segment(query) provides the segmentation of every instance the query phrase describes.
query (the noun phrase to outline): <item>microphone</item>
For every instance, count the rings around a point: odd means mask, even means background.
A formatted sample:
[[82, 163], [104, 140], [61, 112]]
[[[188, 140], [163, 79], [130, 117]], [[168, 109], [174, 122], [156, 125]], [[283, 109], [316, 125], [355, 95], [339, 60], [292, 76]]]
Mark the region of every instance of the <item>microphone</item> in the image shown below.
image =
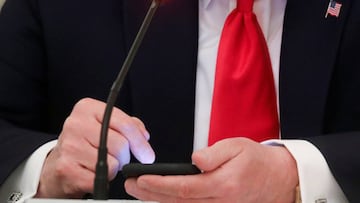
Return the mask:
[[102, 123], [101, 130], [99, 147], [98, 152], [98, 158], [96, 166], [96, 171], [94, 183], [94, 187], [93, 196], [95, 200], [108, 200], [108, 195], [109, 185], [108, 181], [107, 148], [107, 138], [110, 120], [112, 112], [114, 106], [119, 92], [136, 54], [139, 48], [146, 33], [154, 15], [162, 0], [153, 0], [140, 28], [127, 56], [119, 73], [111, 88], [110, 92], [108, 96]]

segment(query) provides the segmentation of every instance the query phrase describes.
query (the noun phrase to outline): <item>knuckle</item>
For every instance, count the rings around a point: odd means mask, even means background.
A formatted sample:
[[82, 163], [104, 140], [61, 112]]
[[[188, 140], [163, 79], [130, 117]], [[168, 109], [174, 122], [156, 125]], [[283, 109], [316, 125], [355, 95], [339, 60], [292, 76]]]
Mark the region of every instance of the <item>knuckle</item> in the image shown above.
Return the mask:
[[75, 104], [75, 108], [76, 107], [82, 108], [80, 107], [90, 105], [94, 102], [94, 99], [88, 98], [84, 98], [80, 100]]
[[136, 132], [136, 128], [137, 129], [133, 122], [129, 119], [124, 119], [120, 124], [120, 128], [123, 134], [124, 133], [132, 133]]
[[66, 139], [62, 141], [59, 149], [60, 154], [64, 157], [70, 156], [74, 156], [72, 155], [76, 154], [77, 150], [79, 147], [80, 146], [77, 146], [76, 142], [72, 141], [74, 140], [68, 139]]
[[63, 157], [59, 157], [55, 164], [54, 171], [54, 176], [60, 179], [66, 179], [67, 174], [71, 171], [71, 166], [70, 168], [67, 159]]
[[137, 117], [131, 117], [132, 120], [136, 123], [142, 126], [144, 126], [144, 123]]
[[189, 186], [188, 182], [184, 181], [181, 181], [179, 185], [179, 191], [178, 196], [181, 198], [185, 199], [190, 197], [191, 193], [190, 184]]
[[63, 131], [70, 131], [75, 131], [75, 130], [80, 128], [81, 126], [81, 122], [82, 124], [81, 120], [73, 116], [69, 116], [69, 118], [68, 116], [64, 122], [63, 129]]
[[132, 119], [136, 122], [141, 122], [141, 121], [138, 117], [132, 116], [131, 119]]
[[232, 181], [227, 181], [226, 183], [222, 185], [218, 191], [220, 194], [221, 195], [231, 194], [238, 190], [239, 185], [236, 182]]
[[[81, 151], [76, 143], [68, 139], [64, 140], [63, 140], [60, 145], [59, 145], [57, 150], [59, 155], [57, 162], [58, 165], [64, 165], [69, 166], [75, 163], [71, 160], [74, 160], [74, 157], [78, 155]], [[61, 167], [66, 167], [64, 166], [58, 166], [61, 170]], [[71, 170], [71, 168], [68, 168], [68, 170]]]
[[95, 104], [95, 100], [91, 98], [84, 98], [80, 100], [74, 105], [72, 112], [72, 114], [82, 112], [88, 109], [89, 106], [93, 106]]

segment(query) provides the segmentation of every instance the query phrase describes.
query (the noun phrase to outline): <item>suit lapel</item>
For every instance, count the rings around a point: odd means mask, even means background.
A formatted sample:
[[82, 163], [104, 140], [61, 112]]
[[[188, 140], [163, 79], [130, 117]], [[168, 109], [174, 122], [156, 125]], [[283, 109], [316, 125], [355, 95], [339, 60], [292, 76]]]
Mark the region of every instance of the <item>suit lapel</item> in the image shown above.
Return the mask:
[[343, 28], [351, 5], [351, 0], [338, 0], [337, 2], [342, 4], [339, 17], [329, 16], [325, 19], [325, 15], [329, 4], [328, 0], [317, 0], [304, 2], [295, 0], [288, 0], [285, 15], [280, 64], [280, 113], [282, 136], [287, 138], [291, 137], [317, 135], [322, 133], [323, 119], [326, 100], [332, 73], [335, 66]]

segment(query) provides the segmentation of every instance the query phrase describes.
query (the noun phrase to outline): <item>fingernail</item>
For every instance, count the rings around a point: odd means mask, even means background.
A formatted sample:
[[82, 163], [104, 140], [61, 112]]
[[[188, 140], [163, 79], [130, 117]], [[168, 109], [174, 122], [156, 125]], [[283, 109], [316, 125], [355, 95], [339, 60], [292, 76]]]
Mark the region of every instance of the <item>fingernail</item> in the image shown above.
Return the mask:
[[155, 160], [155, 155], [154, 151], [150, 148], [151, 149], [147, 148], [149, 149], [144, 149], [144, 152], [140, 154], [143, 156], [141, 156], [141, 160], [138, 160], [143, 163], [150, 164], [154, 162]]
[[150, 136], [149, 132], [146, 131], [144, 134], [144, 136], [147, 140], [148, 142], [150, 140]]

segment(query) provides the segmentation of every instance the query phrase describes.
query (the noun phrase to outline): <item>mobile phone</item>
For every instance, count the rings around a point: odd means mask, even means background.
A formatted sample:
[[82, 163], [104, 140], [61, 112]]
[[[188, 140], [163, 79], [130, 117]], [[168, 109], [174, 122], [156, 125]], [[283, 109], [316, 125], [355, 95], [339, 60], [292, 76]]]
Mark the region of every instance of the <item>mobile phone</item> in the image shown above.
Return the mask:
[[136, 177], [147, 174], [158, 175], [192, 175], [201, 173], [201, 172], [195, 165], [187, 163], [165, 163], [145, 164], [135, 163], [132, 163], [125, 165], [122, 170], [122, 173], [125, 178]]

